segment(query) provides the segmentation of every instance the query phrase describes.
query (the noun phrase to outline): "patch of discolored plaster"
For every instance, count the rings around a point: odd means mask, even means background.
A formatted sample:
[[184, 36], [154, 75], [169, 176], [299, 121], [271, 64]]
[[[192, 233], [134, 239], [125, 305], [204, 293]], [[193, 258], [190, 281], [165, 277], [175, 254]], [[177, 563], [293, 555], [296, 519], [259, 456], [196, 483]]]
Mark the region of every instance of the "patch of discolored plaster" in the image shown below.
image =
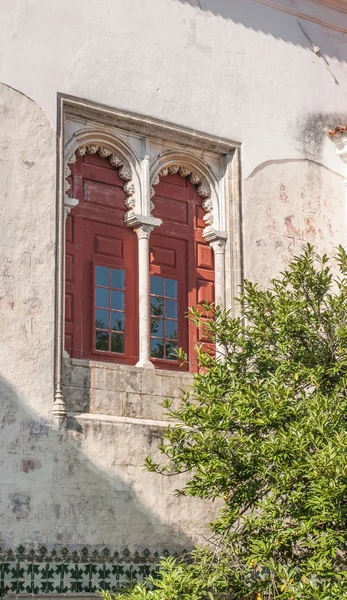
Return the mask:
[[318, 252], [333, 255], [336, 247], [339, 243], [346, 245], [345, 185], [342, 177], [313, 161], [286, 160], [260, 165], [245, 182], [244, 207], [244, 246], [247, 250], [245, 254], [245, 272], [247, 278], [266, 285], [269, 278], [277, 275], [300, 250], [305, 243], [309, 242], [317, 247]]
[[29, 473], [30, 471], [34, 471], [42, 468], [42, 464], [40, 460], [36, 459], [23, 459], [21, 463], [21, 471], [25, 473]]
[[10, 496], [12, 511], [15, 516], [16, 520], [23, 520], [27, 519], [30, 515], [31, 505], [31, 496], [21, 493], [15, 493]]

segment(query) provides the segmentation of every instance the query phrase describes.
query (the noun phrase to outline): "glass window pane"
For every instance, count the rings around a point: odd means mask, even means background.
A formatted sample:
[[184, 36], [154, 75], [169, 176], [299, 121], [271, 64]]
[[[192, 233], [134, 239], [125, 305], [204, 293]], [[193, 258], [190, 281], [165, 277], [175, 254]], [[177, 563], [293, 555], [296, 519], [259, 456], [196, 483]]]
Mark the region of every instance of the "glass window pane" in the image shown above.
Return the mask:
[[124, 331], [124, 313], [120, 312], [111, 312], [111, 329], [118, 331]]
[[96, 309], [95, 313], [95, 327], [99, 329], [108, 329], [109, 327], [109, 311], [105, 310]]
[[160, 295], [159, 296], [163, 294], [163, 278], [159, 276], [157, 276], [151, 275], [151, 294], [158, 295]]
[[96, 350], [107, 351], [109, 350], [109, 343], [108, 345], [109, 339], [108, 332], [98, 331], [96, 331]]
[[112, 291], [111, 294], [111, 305], [112, 309], [123, 310], [124, 310], [124, 292], [118, 291]]
[[163, 342], [162, 340], [158, 341], [160, 340], [151, 339], [151, 357], [156, 358], [164, 358], [164, 351]]
[[175, 300], [166, 300], [165, 303], [165, 315], [168, 319], [169, 318], [177, 319], [178, 315], [177, 301]]
[[178, 360], [178, 358], [176, 352], [178, 347], [177, 342], [166, 342], [166, 359], [171, 360]]
[[151, 336], [161, 338], [163, 338], [163, 320], [161, 319], [151, 318]]
[[117, 353], [124, 353], [124, 335], [122, 334], [116, 333], [112, 333], [111, 336], [111, 351]]
[[172, 298], [177, 298], [178, 296], [177, 287], [178, 282], [176, 280], [166, 279], [165, 280], [165, 296]]
[[151, 315], [156, 316], [162, 316], [163, 314], [163, 298], [157, 297], [158, 298], [152, 297], [151, 298]]
[[109, 290], [104, 288], [96, 288], [96, 306], [108, 308], [109, 306]]
[[168, 339], [178, 340], [178, 322], [176, 321], [172, 321], [166, 320], [165, 323], [165, 337]]
[[111, 280], [111, 287], [116, 288], [124, 289], [124, 282], [125, 274], [124, 270], [112, 269]]
[[96, 266], [96, 285], [99, 285], [108, 287], [109, 285], [109, 268], [101, 266]]

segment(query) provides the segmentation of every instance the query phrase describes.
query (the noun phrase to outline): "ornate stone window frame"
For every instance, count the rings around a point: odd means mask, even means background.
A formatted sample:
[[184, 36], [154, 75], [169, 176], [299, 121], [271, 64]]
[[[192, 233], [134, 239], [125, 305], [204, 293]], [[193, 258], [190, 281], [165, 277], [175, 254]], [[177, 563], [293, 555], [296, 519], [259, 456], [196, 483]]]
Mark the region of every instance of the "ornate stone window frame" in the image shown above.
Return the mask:
[[213, 249], [215, 257], [215, 281], [216, 303], [236, 310], [231, 300], [237, 293], [242, 281], [240, 151], [240, 143], [207, 135], [158, 120], [124, 112], [73, 97], [58, 94], [58, 172], [57, 195], [57, 254], [56, 287], [55, 368], [55, 395], [52, 413], [54, 421], [59, 425], [65, 422], [66, 410], [62, 389], [62, 368], [64, 353], [65, 237], [65, 220], [68, 213], [79, 201], [68, 196], [70, 167], [78, 155], [98, 153], [102, 157], [109, 160], [124, 181], [125, 201], [126, 206], [125, 223], [137, 233], [140, 260], [138, 267], [139, 293], [139, 359], [137, 366], [143, 368], [153, 368], [150, 358], [149, 311], [149, 239], [151, 231], [162, 223], [152, 215], [153, 204], [151, 198], [158, 182], [169, 173], [178, 173], [183, 177], [188, 177], [202, 198], [206, 225], [203, 235]]

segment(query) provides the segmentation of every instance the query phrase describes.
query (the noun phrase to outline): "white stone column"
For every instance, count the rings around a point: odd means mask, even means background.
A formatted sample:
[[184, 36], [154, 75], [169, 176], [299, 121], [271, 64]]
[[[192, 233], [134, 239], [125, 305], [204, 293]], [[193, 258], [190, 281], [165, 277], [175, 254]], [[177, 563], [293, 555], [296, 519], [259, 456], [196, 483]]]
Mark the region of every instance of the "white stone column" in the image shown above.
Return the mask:
[[224, 308], [225, 308], [225, 262], [226, 238], [218, 238], [210, 243], [210, 247], [211, 246], [214, 252], [215, 276], [215, 304]]
[[161, 224], [162, 220], [149, 216], [140, 215], [130, 210], [125, 217], [125, 221], [128, 226], [134, 229], [138, 238], [138, 267], [139, 309], [139, 321], [138, 325], [139, 337], [139, 359], [136, 365], [137, 367], [154, 368], [150, 360], [150, 291], [149, 262], [149, 238], [153, 229]]
[[[225, 260], [226, 242], [227, 236], [225, 232], [216, 231], [211, 225], [204, 230], [203, 235], [204, 239], [208, 241], [214, 252], [215, 278], [215, 304], [225, 309], [226, 284], [225, 277], [226, 268], [225, 270]], [[224, 355], [224, 349], [218, 342], [216, 345], [216, 357], [222, 359]]]
[[225, 232], [217, 231], [211, 226], [209, 226], [204, 229], [203, 235], [204, 239], [210, 244], [214, 252], [215, 274], [215, 304], [225, 308], [225, 291], [226, 287], [225, 276], [225, 253], [227, 236]]
[[139, 360], [136, 366], [150, 368], [154, 368], [150, 360], [150, 289], [149, 266], [149, 239], [153, 226], [143, 224], [135, 229], [138, 239], [138, 276], [139, 298]]

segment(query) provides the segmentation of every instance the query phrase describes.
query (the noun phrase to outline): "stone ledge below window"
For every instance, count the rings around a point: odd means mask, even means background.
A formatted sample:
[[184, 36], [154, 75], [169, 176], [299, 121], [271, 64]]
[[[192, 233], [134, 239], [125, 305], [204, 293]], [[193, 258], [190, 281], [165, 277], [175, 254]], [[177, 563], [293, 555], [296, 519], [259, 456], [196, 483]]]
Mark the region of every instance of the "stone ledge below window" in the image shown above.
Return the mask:
[[64, 359], [63, 383], [66, 406], [69, 413], [84, 413], [135, 418], [157, 420], [166, 420], [166, 409], [160, 405], [166, 397], [172, 399], [173, 406], [178, 406], [183, 391], [191, 385], [193, 378], [192, 374], [164, 370], [146, 369], [131, 366], [76, 359]]

